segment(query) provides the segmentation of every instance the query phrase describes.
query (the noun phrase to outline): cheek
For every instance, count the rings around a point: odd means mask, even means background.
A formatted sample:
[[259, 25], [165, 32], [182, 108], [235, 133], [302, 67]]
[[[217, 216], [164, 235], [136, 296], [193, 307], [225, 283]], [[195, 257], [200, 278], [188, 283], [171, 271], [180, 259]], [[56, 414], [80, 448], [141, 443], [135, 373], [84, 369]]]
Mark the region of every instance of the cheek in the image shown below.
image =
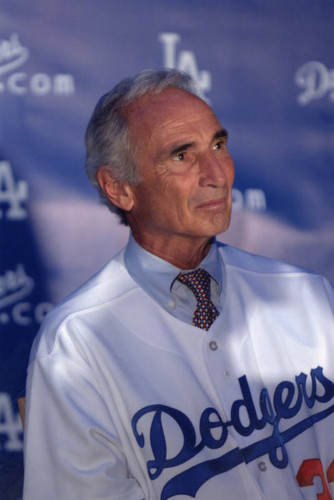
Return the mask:
[[146, 211], [150, 210], [152, 217], [157, 218], [161, 217], [172, 219], [176, 218], [179, 219], [186, 216], [187, 212], [192, 207], [192, 199], [195, 198], [196, 182], [188, 173], [183, 175], [179, 173], [175, 175], [171, 174], [163, 178], [159, 177], [151, 178], [145, 182], [145, 186], [149, 185], [149, 189], [140, 190], [140, 202], [145, 205]]
[[232, 161], [225, 165], [225, 170], [224, 168], [226, 183], [230, 189], [232, 188], [234, 181], [235, 177], [235, 173], [233, 161]]
[[227, 174], [230, 184], [232, 185], [234, 181], [235, 175], [234, 163], [231, 157], [230, 161], [230, 165], [229, 163]]

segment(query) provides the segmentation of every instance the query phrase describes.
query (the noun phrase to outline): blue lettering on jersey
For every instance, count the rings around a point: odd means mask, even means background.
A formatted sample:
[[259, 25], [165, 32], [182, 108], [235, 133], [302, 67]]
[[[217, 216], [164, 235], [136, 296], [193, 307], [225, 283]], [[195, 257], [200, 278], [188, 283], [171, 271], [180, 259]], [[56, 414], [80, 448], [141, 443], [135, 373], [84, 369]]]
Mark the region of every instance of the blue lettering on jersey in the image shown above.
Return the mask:
[[[161, 500], [166, 500], [176, 495], [186, 495], [195, 497], [198, 490], [206, 481], [237, 466], [243, 462], [248, 463], [268, 453], [271, 463], [278, 468], [286, 468], [289, 460], [285, 445], [318, 422], [326, 418], [334, 412], [334, 403], [317, 413], [312, 414], [281, 432], [278, 427], [281, 419], [287, 420], [296, 416], [302, 408], [313, 408], [316, 402], [326, 404], [334, 398], [334, 383], [323, 375], [323, 367], [318, 367], [310, 371], [310, 389], [306, 389], [307, 375], [303, 373], [295, 377], [295, 383], [283, 381], [278, 384], [271, 398], [266, 387], [261, 390], [259, 398], [260, 413], [258, 415], [246, 375], [239, 378], [239, 382], [242, 398], [234, 401], [231, 407], [230, 420], [224, 421], [215, 408], [206, 408], [201, 415], [199, 424], [200, 442], [196, 443], [196, 433], [193, 423], [182, 411], [165, 405], [157, 404], [144, 407], [135, 414], [132, 420], [132, 428], [139, 446], [143, 448], [148, 438], [154, 458], [146, 463], [149, 477], [153, 480], [160, 476], [164, 469], [174, 467], [185, 463], [198, 454], [205, 448], [214, 449], [222, 449], [228, 437], [228, 430], [231, 426], [240, 436], [249, 436], [267, 426], [272, 426], [272, 434], [243, 448], [236, 448], [226, 452], [220, 456], [197, 464], [178, 474], [167, 482], [162, 491]], [[168, 452], [168, 437], [165, 433], [163, 419], [167, 414], [182, 433], [183, 441], [180, 451], [173, 457]], [[152, 417], [149, 438], [138, 431], [138, 423], [146, 414]], [[246, 425], [244, 416], [246, 411], [248, 418]]]

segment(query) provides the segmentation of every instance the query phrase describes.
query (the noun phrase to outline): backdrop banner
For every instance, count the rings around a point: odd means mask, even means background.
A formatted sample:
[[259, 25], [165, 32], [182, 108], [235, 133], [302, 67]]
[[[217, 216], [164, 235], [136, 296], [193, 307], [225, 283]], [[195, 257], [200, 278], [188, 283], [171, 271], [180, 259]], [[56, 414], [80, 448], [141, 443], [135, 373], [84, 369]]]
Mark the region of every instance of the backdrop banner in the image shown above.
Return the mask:
[[127, 242], [128, 232], [99, 201], [84, 172], [84, 131], [98, 98], [123, 78], [147, 68], [178, 68], [196, 77], [205, 98], [229, 132], [229, 146], [236, 168], [231, 228], [218, 239], [247, 250], [294, 263], [323, 274], [334, 284], [334, 233], [333, 229], [334, 189], [334, 29], [334, 3], [327, 0], [282, 0], [278, 1], [258, 0], [167, 0], [82, 0], [78, 2], [39, 0], [1, 0], [0, 5], [0, 390], [0, 499], [17, 500], [22, 496], [23, 465], [22, 460], [23, 434], [16, 401], [24, 393], [27, 363], [32, 342], [46, 313], [105, 263]]

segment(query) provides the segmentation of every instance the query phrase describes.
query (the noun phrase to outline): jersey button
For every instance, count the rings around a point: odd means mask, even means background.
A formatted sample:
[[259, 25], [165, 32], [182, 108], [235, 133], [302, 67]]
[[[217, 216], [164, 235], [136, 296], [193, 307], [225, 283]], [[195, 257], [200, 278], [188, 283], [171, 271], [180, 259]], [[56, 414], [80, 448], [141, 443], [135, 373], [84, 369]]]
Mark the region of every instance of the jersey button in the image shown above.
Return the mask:
[[210, 350], [215, 351], [218, 349], [218, 345], [217, 342], [213, 341], [211, 341], [210, 340], [209, 345]]
[[175, 301], [171, 299], [170, 298], [168, 305], [170, 306], [168, 307], [174, 308], [175, 306]]
[[258, 466], [260, 471], [263, 472], [265, 472], [267, 470], [267, 466], [265, 462], [264, 461], [260, 461], [262, 462], [259, 462]]

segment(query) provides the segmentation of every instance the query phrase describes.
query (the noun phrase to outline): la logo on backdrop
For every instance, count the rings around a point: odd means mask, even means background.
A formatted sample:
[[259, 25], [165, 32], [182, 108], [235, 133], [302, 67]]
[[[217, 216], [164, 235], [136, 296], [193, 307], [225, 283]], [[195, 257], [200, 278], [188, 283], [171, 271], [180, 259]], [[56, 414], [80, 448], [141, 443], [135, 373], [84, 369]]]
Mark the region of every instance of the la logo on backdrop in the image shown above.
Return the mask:
[[5, 161], [0, 161], [0, 219], [5, 218], [11, 220], [19, 220], [26, 219], [28, 214], [27, 213], [26, 204], [28, 200], [28, 183], [22, 179], [16, 183], [10, 163]]
[[191, 75], [198, 83], [203, 98], [208, 102], [211, 102], [207, 94], [211, 90], [212, 84], [212, 79], [211, 72], [204, 70], [199, 71], [196, 57], [193, 51], [188, 50], [184, 50], [177, 52], [177, 45], [181, 40], [181, 36], [176, 33], [161, 33], [159, 36], [159, 40], [163, 46], [164, 68], [170, 68], [177, 69]]

